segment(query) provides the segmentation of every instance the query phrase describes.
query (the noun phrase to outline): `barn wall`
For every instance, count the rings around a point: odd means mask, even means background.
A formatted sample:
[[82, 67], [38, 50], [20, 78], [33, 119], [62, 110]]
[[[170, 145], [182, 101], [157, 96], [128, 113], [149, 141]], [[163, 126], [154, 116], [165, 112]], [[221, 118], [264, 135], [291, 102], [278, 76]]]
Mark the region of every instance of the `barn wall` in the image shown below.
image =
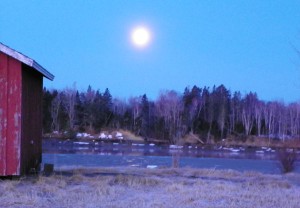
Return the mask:
[[20, 155], [21, 133], [21, 79], [22, 81], [21, 72], [21, 63], [14, 59], [0, 52], [0, 175], [20, 175]]
[[21, 163], [22, 173], [28, 173], [32, 169], [37, 170], [41, 162], [42, 152], [42, 95], [43, 78], [42, 74], [24, 64], [22, 66], [22, 130], [22, 147], [21, 154], [22, 158]]

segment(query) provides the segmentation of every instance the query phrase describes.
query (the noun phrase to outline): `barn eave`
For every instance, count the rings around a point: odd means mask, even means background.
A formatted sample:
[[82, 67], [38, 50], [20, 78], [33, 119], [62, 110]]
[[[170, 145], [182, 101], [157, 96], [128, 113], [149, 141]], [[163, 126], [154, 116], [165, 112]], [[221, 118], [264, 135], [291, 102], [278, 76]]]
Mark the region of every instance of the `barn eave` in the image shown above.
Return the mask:
[[0, 51], [9, 56], [12, 57], [17, 60], [33, 68], [42, 74], [43, 76], [52, 81], [54, 79], [54, 75], [52, 74], [40, 65], [37, 62], [23, 54], [5, 45], [0, 42]]

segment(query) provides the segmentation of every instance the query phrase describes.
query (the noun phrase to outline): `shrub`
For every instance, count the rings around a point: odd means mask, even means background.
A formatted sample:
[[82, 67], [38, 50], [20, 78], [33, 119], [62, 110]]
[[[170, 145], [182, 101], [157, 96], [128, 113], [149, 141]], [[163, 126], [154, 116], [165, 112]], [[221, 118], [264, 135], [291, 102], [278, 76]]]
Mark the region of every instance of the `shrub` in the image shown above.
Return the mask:
[[283, 148], [285, 149], [281, 149], [278, 154], [278, 160], [279, 160], [282, 172], [285, 173], [292, 172], [295, 168], [295, 163], [297, 159], [297, 156], [295, 150], [293, 149]]
[[68, 139], [73, 139], [71, 140], [76, 139], [77, 132], [75, 130], [71, 129], [67, 130], [69, 131], [66, 131], [64, 136]]
[[172, 168], [179, 168], [180, 164], [180, 154], [181, 153], [177, 152], [173, 154], [172, 155]]

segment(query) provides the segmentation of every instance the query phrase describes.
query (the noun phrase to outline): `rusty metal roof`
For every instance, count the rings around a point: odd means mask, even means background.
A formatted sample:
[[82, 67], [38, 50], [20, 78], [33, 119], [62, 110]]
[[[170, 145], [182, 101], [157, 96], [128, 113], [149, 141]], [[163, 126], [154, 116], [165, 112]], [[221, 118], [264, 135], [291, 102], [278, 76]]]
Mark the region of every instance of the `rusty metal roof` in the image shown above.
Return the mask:
[[4, 53], [9, 56], [14, 57], [12, 58], [16, 59], [21, 62], [33, 68], [42, 74], [42, 75], [50, 80], [52, 80], [54, 79], [54, 75], [52, 74], [40, 65], [34, 60], [19, 52], [5, 45], [0, 42], [0, 51]]

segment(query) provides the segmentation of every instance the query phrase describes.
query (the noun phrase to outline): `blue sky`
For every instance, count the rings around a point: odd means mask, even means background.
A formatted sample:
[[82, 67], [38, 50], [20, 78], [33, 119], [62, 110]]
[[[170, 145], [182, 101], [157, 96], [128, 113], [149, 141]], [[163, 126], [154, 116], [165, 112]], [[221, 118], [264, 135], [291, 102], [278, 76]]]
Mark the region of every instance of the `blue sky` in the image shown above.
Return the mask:
[[[78, 90], [86, 90], [89, 84], [94, 88], [103, 91], [108, 87], [114, 97], [124, 97], [137, 96], [146, 93], [150, 98], [155, 99], [161, 90], [170, 89], [182, 92], [186, 86], [196, 85], [200, 87], [224, 84], [231, 91], [240, 91], [244, 93], [251, 91], [257, 92], [259, 97], [264, 100], [283, 100], [287, 102], [300, 101], [300, 57], [296, 54], [294, 47], [300, 48], [300, 1], [256, 0], [178, 1], [172, 0], [128, 1], [90, 1], [56, 0], [32, 1], [0, 0], [0, 42], [5, 44], [31, 57], [56, 76], [53, 82], [45, 80], [44, 84], [48, 88], [62, 89], [76, 82]], [[129, 35], [132, 28], [140, 24], [146, 25], [154, 35], [151, 44], [143, 50], [136, 49], [129, 40]]]

